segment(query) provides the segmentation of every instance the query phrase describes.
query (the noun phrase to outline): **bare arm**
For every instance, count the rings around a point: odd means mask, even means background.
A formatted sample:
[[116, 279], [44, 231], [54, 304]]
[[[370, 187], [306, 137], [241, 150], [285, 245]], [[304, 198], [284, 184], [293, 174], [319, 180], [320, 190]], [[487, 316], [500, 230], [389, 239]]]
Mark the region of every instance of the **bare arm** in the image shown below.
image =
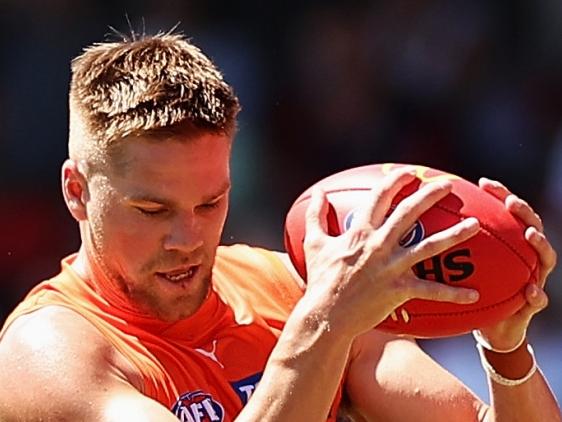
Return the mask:
[[[294, 323], [286, 325], [282, 335], [268, 362], [262, 379], [252, 398], [236, 420], [240, 422], [253, 421], [325, 421], [327, 417], [345, 367], [350, 345], [349, 339], [338, 335], [336, 330], [332, 335], [326, 321], [316, 321], [300, 311], [296, 310]], [[298, 323], [297, 319], [302, 317], [303, 323]]]
[[415, 420], [420, 422], [431, 421], [471, 421], [482, 420], [487, 408], [479, 399], [456, 378], [441, 367], [419, 348], [413, 340], [399, 337], [373, 330], [359, 338], [354, 345], [346, 387], [352, 403], [367, 420]]
[[117, 362], [119, 358], [114, 350], [90, 324], [72, 311], [56, 307], [49, 307], [17, 319], [7, 331], [0, 341], [0, 420], [8, 422], [47, 421], [91, 421], [114, 422], [126, 420], [172, 422], [177, 420], [174, 415], [161, 405], [140, 393], [131, 383], [132, 378], [127, 368]]
[[493, 411], [487, 415], [486, 422], [513, 421], [531, 422], [532, 421], [547, 421], [558, 422], [562, 421], [560, 410], [555, 398], [540, 370], [538, 370], [529, 380], [520, 385], [511, 387], [500, 385], [490, 380], [490, 395], [492, 399]]
[[[358, 214], [349, 230], [339, 237], [329, 236], [322, 224], [328, 207], [325, 195], [319, 192], [314, 195], [307, 217], [307, 234], [305, 244], [308, 280], [306, 291], [289, 318], [265, 369], [261, 382], [236, 421], [285, 421], [300, 422], [325, 421], [346, 364], [353, 339], [375, 326], [399, 305], [413, 298], [463, 303], [470, 303], [477, 299], [472, 291], [417, 279], [411, 270], [411, 266], [466, 240], [478, 231], [478, 221], [467, 219], [448, 229], [430, 236], [412, 248], [402, 249], [398, 242], [423, 213], [451, 191], [450, 183], [428, 184], [401, 202], [390, 216], [386, 218], [393, 198], [402, 188], [415, 179], [414, 172], [399, 170], [390, 174], [372, 190], [370, 200]], [[24, 327], [13, 325], [0, 343], [0, 364], [8, 369], [0, 381], [0, 416], [7, 420], [99, 420], [104, 421], [121, 420], [122, 413], [135, 412], [124, 419], [163, 421], [176, 420], [166, 409], [137, 392], [133, 382], [111, 358], [112, 349], [88, 323], [80, 318], [47, 319], [51, 326], [41, 328], [41, 319], [35, 318], [31, 323], [31, 335]], [[41, 332], [60, 333], [54, 338], [42, 338], [37, 347], [29, 340]], [[14, 385], [10, 379], [30, 378], [28, 386]], [[34, 400], [29, 397], [45, 397], [47, 402]]]
[[[514, 195], [503, 185], [497, 181], [481, 178], [479, 182], [480, 187], [501, 201], [510, 212], [527, 226], [524, 233], [525, 238], [536, 251], [538, 258], [537, 280], [529, 283], [525, 291], [526, 303], [513, 315], [494, 325], [481, 328], [480, 334], [492, 348], [505, 351], [514, 349], [526, 336], [527, 329], [534, 316], [548, 306], [548, 297], [544, 289], [548, 276], [556, 265], [557, 255], [544, 233], [544, 227], [541, 219], [528, 203]], [[562, 417], [558, 403], [541, 373], [537, 371], [530, 379], [517, 385], [506, 386], [488, 377], [492, 409], [486, 420], [495, 422], [510, 421], [561, 421]], [[532, 359], [525, 347], [519, 347], [516, 351], [509, 353], [484, 352], [485, 358], [498, 373], [508, 379], [524, 379], [531, 366]]]
[[471, 291], [419, 280], [413, 274], [410, 269], [413, 264], [472, 236], [478, 229], [474, 222], [466, 221], [447, 231], [427, 239], [414, 249], [406, 250], [399, 248], [398, 241], [419, 215], [450, 191], [450, 185], [436, 184], [423, 188], [402, 202], [388, 219], [385, 218], [392, 199], [402, 187], [413, 180], [414, 175], [396, 172], [373, 190], [371, 201], [349, 231], [338, 237], [329, 237], [322, 226], [322, 216], [327, 210], [326, 197], [317, 191], [307, 214], [307, 236], [305, 242], [308, 280], [305, 294], [291, 315], [269, 360], [258, 388], [236, 421], [325, 421], [345, 367], [353, 340], [360, 334], [370, 330], [387, 316], [397, 306], [412, 297], [467, 303], [474, 300]]
[[524, 345], [516, 347], [525, 337], [527, 328], [534, 315], [546, 307], [548, 299], [543, 289], [548, 275], [556, 264], [556, 254], [544, 235], [541, 221], [527, 203], [513, 195], [500, 183], [483, 179], [480, 183], [481, 187], [504, 202], [507, 209], [529, 226], [525, 232], [525, 237], [537, 252], [540, 264], [537, 283], [529, 283], [526, 293], [527, 303], [515, 314], [493, 326], [482, 328], [481, 334], [491, 346], [504, 351], [514, 350], [508, 353], [484, 352], [484, 358], [504, 380], [521, 380], [521, 382], [501, 381], [511, 385], [504, 385], [488, 376], [491, 403], [489, 407], [485, 405], [459, 381], [429, 358], [412, 342], [387, 337], [374, 331], [358, 339], [352, 353], [348, 382], [348, 389], [353, 401], [368, 419], [380, 417], [399, 420], [435, 421], [462, 420], [470, 421], [475, 420], [490, 422], [513, 421], [562, 421], [559, 405], [540, 370], [534, 373], [530, 378], [526, 377], [532, 367], [532, 358]]
[[556, 421], [560, 419], [554, 398], [543, 377], [537, 372], [534, 377], [520, 386], [512, 387], [494, 386], [493, 396], [495, 408], [491, 408], [479, 398], [455, 377], [440, 366], [421, 350], [414, 341], [397, 337], [376, 331], [372, 331], [357, 339], [351, 352], [350, 365], [346, 387], [351, 400], [356, 409], [368, 420], [415, 420], [419, 422], [460, 421], [492, 421], [496, 420], [523, 421]]

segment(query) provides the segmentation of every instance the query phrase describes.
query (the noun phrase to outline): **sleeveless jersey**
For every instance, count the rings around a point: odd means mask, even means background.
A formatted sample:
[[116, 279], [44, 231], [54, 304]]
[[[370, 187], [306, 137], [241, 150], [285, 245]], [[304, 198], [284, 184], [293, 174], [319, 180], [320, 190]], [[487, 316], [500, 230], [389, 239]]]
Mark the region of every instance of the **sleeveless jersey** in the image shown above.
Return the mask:
[[[268, 358], [291, 311], [303, 292], [279, 258], [273, 252], [244, 245], [218, 247], [212, 278], [212, 289], [202, 305], [192, 316], [174, 323], [169, 323], [143, 315], [135, 314], [112, 305], [100, 291], [79, 277], [71, 267], [74, 255], [63, 259], [61, 274], [37, 285], [8, 317], [0, 334], [0, 338], [10, 323], [19, 316], [50, 305], [65, 306], [80, 314], [96, 327], [115, 348], [136, 367], [142, 378], [142, 393], [167, 407], [183, 422], [231, 422], [249, 399], [260, 380]], [[335, 421], [341, 395], [341, 386], [326, 420]]]

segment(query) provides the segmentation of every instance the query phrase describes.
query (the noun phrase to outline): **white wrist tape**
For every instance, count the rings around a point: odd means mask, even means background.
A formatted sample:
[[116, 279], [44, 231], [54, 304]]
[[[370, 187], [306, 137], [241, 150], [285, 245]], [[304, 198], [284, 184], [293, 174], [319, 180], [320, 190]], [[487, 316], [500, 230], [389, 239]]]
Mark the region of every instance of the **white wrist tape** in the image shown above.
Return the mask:
[[498, 353], [510, 353], [518, 349], [522, 345], [526, 338], [526, 335], [523, 335], [519, 342], [515, 346], [510, 349], [504, 350], [494, 348], [488, 341], [484, 338], [479, 330], [472, 330], [472, 334], [477, 343], [484, 348], [491, 351]]
[[521, 378], [517, 379], [509, 379], [497, 373], [495, 369], [491, 365], [486, 358], [483, 345], [481, 343], [477, 343], [476, 347], [478, 349], [482, 365], [485, 371], [490, 378], [495, 382], [502, 385], [511, 387], [519, 385], [524, 383], [530, 379], [534, 374], [537, 370], [537, 364], [533, 349], [532, 349], [531, 345], [527, 344], [527, 349], [532, 358], [532, 365], [530, 369], [526, 375]]

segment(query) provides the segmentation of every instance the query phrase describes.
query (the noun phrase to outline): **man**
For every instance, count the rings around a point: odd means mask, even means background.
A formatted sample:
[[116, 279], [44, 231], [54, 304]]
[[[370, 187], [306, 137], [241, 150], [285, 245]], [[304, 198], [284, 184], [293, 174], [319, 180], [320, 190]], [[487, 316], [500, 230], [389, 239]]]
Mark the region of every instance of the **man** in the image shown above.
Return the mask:
[[479, 222], [472, 217], [405, 250], [397, 242], [423, 212], [451, 191], [450, 183], [431, 183], [407, 198], [385, 219], [393, 196], [416, 177], [409, 169], [392, 172], [373, 192], [350, 230], [340, 237], [327, 236], [321, 221], [328, 207], [324, 193], [316, 191], [307, 216], [306, 250], [308, 278], [306, 290], [294, 274], [285, 255], [242, 245], [218, 246], [228, 207], [230, 152], [239, 102], [212, 62], [182, 37], [170, 34], [92, 46], [73, 62], [70, 95], [69, 159], [62, 166], [62, 188], [69, 211], [79, 224], [82, 242], [79, 252], [63, 260], [61, 274], [38, 285], [8, 318], [0, 335], [0, 420], [5, 421], [174, 421], [334, 421], [344, 398], [356, 420], [485, 421], [560, 421], [558, 406], [526, 345], [525, 333], [532, 316], [546, 306], [547, 298], [542, 287], [557, 258], [542, 232], [541, 222], [528, 205], [495, 181], [481, 180], [482, 187], [505, 202], [507, 208], [530, 226], [524, 234], [541, 259], [540, 285], [529, 284], [526, 305], [513, 317], [480, 331], [480, 341], [496, 351], [482, 351], [491, 387], [492, 403], [489, 407], [420, 350], [412, 340], [399, 338], [371, 329], [411, 297], [470, 304], [478, 299], [477, 292], [416, 279], [410, 269], [412, 265], [469, 238], [479, 230]]

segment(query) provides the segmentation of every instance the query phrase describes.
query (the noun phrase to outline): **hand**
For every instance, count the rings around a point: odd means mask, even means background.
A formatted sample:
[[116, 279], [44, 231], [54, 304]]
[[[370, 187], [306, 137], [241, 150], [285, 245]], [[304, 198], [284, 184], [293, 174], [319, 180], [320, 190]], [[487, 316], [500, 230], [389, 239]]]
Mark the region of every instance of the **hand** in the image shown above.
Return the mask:
[[533, 316], [545, 308], [548, 303], [548, 298], [544, 290], [547, 277], [555, 267], [557, 256], [549, 241], [544, 234], [544, 227], [540, 218], [527, 203], [513, 194], [503, 185], [497, 181], [481, 178], [478, 184], [482, 189], [504, 202], [506, 209], [523, 222], [527, 227], [524, 234], [525, 238], [535, 250], [538, 256], [539, 265], [536, 283], [530, 282], [525, 289], [526, 302], [520, 310], [510, 317], [492, 326], [481, 328], [481, 333], [491, 346], [500, 350], [510, 350], [518, 344], [526, 335], [527, 328]]
[[322, 318], [327, 318], [331, 326], [353, 336], [366, 332], [382, 321], [397, 307], [410, 299], [416, 298], [457, 303], [472, 303], [478, 300], [478, 294], [475, 290], [449, 286], [417, 278], [411, 269], [413, 265], [466, 240], [478, 232], [480, 223], [474, 218], [468, 218], [447, 229], [432, 235], [410, 248], [402, 248], [398, 242], [411, 228], [419, 217], [434, 204], [451, 192], [451, 182], [436, 182], [427, 184], [400, 202], [393, 212], [387, 217], [393, 199], [403, 187], [415, 180], [415, 174], [409, 169], [400, 169], [391, 173], [372, 189], [367, 202], [357, 214], [349, 230], [337, 237], [329, 236], [324, 223], [328, 208], [326, 194], [320, 190], [314, 192], [307, 212], [304, 250], [306, 259], [308, 279], [304, 300], [308, 300], [312, 314]]

